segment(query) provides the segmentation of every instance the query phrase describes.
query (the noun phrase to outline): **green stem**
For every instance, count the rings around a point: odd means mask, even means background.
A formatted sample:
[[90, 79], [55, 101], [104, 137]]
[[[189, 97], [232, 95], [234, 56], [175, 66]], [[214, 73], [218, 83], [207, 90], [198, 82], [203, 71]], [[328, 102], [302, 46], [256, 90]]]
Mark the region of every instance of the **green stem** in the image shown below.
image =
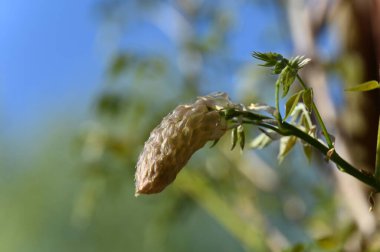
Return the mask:
[[[318, 122], [322, 129], [323, 134], [330, 149], [334, 147], [333, 142], [331, 139], [326, 127], [323, 121], [318, 109], [315, 104], [313, 100], [312, 102], [312, 109], [315, 113], [316, 118]], [[307, 86], [299, 75], [298, 73], [297, 75], [297, 79], [300, 83], [304, 89], [307, 89]]]
[[347, 173], [373, 188], [377, 191], [380, 191], [380, 180], [376, 179], [373, 175], [369, 174], [357, 169], [350, 164], [345, 160], [336, 152], [334, 150], [330, 155], [331, 148], [312, 136], [298, 128], [286, 122], [282, 122], [281, 126], [277, 125], [275, 120], [274, 123], [269, 122], [267, 123], [264, 121], [259, 119], [257, 114], [245, 111], [235, 111], [235, 113], [240, 115], [248, 120], [243, 123], [249, 123], [253, 125], [256, 125], [273, 130], [280, 134], [284, 136], [289, 136], [293, 135], [301, 139], [315, 148], [325, 155], [338, 166], [338, 169], [343, 172]]
[[275, 105], [277, 112], [277, 119], [280, 125], [282, 124], [282, 118], [280, 110], [279, 102], [280, 98], [279, 95], [280, 89], [280, 85], [281, 83], [279, 78], [276, 82], [275, 87]]
[[[363, 172], [359, 170], [354, 167], [341, 157], [338, 153], [334, 151], [330, 157], [329, 155], [329, 159], [335, 163], [338, 167], [340, 171], [347, 173], [353, 176], [359, 180], [375, 189], [376, 191], [380, 191], [380, 181], [375, 178], [375, 177], [368, 173]], [[285, 130], [289, 130], [288, 134], [294, 135], [298, 137], [311, 145], [317, 149], [325, 155], [328, 155], [330, 148], [326, 146], [322, 143], [316, 139], [312, 137], [305, 132], [301, 130], [294, 126], [284, 122], [283, 127]]]

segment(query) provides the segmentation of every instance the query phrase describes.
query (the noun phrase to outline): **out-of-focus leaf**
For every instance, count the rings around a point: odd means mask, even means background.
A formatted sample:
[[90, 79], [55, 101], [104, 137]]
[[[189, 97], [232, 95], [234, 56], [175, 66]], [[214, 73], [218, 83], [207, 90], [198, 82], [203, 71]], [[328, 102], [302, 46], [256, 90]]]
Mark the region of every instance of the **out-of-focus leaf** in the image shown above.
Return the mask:
[[313, 94], [313, 92], [311, 88], [306, 89], [303, 93], [302, 98], [305, 105], [309, 112], [313, 111], [312, 110]]
[[231, 132], [231, 140], [232, 144], [231, 149], [232, 150], [234, 149], [238, 140], [237, 131], [237, 127], [234, 127]]
[[284, 120], [291, 114], [298, 103], [302, 94], [304, 93], [304, 90], [301, 90], [290, 97], [286, 103], [286, 109], [285, 116]]
[[261, 134], [260, 134], [255, 138], [253, 139], [249, 145], [250, 148], [257, 149], [262, 149], [268, 145], [273, 141], [269, 136], [263, 133]]
[[306, 251], [306, 249], [304, 245], [300, 243], [299, 243], [295, 245], [290, 248], [287, 249], [282, 252], [302, 252]]
[[359, 91], [363, 92], [364, 91], [368, 91], [380, 88], [380, 86], [379, 82], [375, 81], [376, 80], [373, 80], [366, 82], [359, 85], [355, 86], [351, 88], [345, 89], [345, 91]]
[[116, 77], [120, 75], [123, 70], [127, 68], [128, 64], [130, 63], [130, 59], [128, 56], [124, 55], [118, 55], [113, 61], [111, 65], [110, 70], [109, 70], [111, 75]]
[[295, 144], [297, 140], [298, 139], [294, 136], [285, 136], [287, 137], [282, 137], [280, 141], [280, 150], [278, 155], [278, 159], [279, 163], [281, 163], [289, 152], [291, 151]]
[[338, 248], [340, 245], [340, 241], [338, 237], [333, 235], [329, 236], [327, 236], [320, 238], [315, 241], [318, 246], [322, 249], [329, 250]]
[[237, 127], [237, 131], [239, 144], [241, 148], [241, 150], [243, 150], [245, 145], [245, 134], [244, 129], [242, 125], [240, 125]]
[[283, 86], [283, 92], [282, 97], [285, 97], [287, 94], [289, 90], [289, 89], [294, 82], [296, 78], [297, 74], [297, 71], [294, 69], [288, 66], [286, 66], [281, 72], [279, 77]]

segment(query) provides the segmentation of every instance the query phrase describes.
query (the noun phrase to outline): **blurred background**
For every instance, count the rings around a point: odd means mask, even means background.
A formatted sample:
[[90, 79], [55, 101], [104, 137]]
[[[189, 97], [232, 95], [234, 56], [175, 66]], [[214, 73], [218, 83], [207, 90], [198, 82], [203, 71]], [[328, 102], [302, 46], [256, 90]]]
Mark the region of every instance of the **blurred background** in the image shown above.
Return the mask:
[[[273, 105], [275, 77], [250, 56], [252, 51], [274, 51], [289, 57], [302, 53], [313, 60], [302, 72], [304, 79], [314, 90], [315, 100], [330, 130], [336, 138], [336, 150], [356, 166], [373, 173], [380, 102], [378, 90], [360, 94], [344, 93], [344, 88], [374, 79], [379, 81], [380, 33], [380, 1], [376, 0], [282, 0], [239, 0], [235, 1], [173, 0], [84, 0], [46, 1], [0, 0], [0, 7], [0, 222], [0, 251], [184, 251], [380, 251], [379, 210], [369, 211], [369, 189], [340, 172], [316, 152], [309, 163], [299, 146], [279, 165], [277, 161], [278, 143], [261, 150], [230, 151], [230, 140], [227, 135], [212, 149], [206, 147], [196, 153], [174, 183], [158, 195], [134, 197], [134, 175], [136, 160], [149, 133], [163, 117], [179, 104], [194, 102], [197, 96], [216, 91], [226, 91], [233, 101], [242, 103], [263, 102]], [[253, 126], [247, 133], [248, 141], [261, 132]]]

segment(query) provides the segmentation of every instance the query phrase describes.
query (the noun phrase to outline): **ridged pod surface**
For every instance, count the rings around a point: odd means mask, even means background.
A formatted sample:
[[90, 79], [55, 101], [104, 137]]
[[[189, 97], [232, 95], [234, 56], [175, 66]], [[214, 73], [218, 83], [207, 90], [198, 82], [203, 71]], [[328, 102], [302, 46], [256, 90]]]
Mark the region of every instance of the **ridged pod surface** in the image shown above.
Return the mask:
[[195, 103], [188, 105], [179, 105], [170, 114], [163, 118], [162, 122], [150, 133], [150, 136], [146, 142], [137, 162], [135, 178], [136, 184], [136, 196], [140, 194], [150, 194], [160, 192], [175, 179], [178, 173], [185, 165], [194, 153], [205, 145], [207, 141], [219, 139], [227, 130], [227, 123], [218, 110], [231, 104], [226, 94], [220, 92], [219, 94], [199, 97]]

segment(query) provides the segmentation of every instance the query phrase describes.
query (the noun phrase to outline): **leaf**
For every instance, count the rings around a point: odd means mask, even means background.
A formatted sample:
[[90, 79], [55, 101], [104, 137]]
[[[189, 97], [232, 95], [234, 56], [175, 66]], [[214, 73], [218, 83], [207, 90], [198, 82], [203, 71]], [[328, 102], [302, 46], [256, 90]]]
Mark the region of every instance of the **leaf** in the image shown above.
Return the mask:
[[268, 145], [273, 141], [269, 136], [263, 133], [262, 133], [257, 136], [257, 137], [253, 139], [249, 145], [250, 148], [257, 149], [262, 149]]
[[313, 95], [313, 90], [310, 88], [309, 88], [305, 90], [302, 96], [303, 101], [306, 107], [309, 112], [312, 112]]
[[285, 116], [284, 120], [291, 114], [298, 103], [302, 94], [303, 94], [304, 90], [301, 90], [290, 97], [286, 103], [286, 109]]
[[116, 77], [120, 75], [123, 71], [125, 69], [126, 69], [131, 61], [130, 56], [126, 55], [119, 55], [121, 56], [117, 56], [113, 61], [109, 70], [111, 75]]
[[283, 86], [283, 92], [282, 97], [285, 97], [287, 94], [289, 90], [289, 89], [294, 82], [296, 78], [297, 74], [297, 71], [288, 66], [286, 66], [282, 71], [280, 74], [280, 80]]
[[213, 144], [209, 147], [212, 148], [219, 142], [220, 138], [219, 138], [215, 140], [214, 140]]
[[287, 137], [282, 137], [280, 141], [280, 150], [278, 155], [278, 159], [279, 163], [282, 163], [283, 160], [290, 151], [291, 151], [295, 144], [297, 139], [295, 136], [285, 136]]
[[368, 91], [380, 88], [380, 86], [379, 82], [375, 81], [376, 80], [372, 80], [367, 82], [366, 82], [359, 85], [355, 86], [351, 88], [345, 89], [345, 91]]
[[340, 244], [339, 238], [335, 236], [331, 235], [332, 236], [327, 236], [320, 238], [316, 240], [316, 244], [322, 249], [327, 250], [336, 249]]
[[280, 54], [271, 52], [266, 53], [254, 52], [252, 53], [252, 57], [265, 62], [267, 63], [260, 65], [266, 67], [271, 67], [276, 65], [279, 60], [280, 62], [283, 58], [284, 57]]
[[237, 127], [236, 127], [232, 129], [231, 135], [231, 139], [232, 143], [231, 149], [232, 151], [235, 147], [238, 139], [237, 134]]
[[297, 56], [293, 58], [292, 58], [289, 60], [289, 64], [292, 68], [297, 70], [297, 71], [302, 68], [308, 63], [311, 61], [310, 59], [303, 56]]
[[237, 131], [239, 144], [241, 148], [241, 150], [243, 150], [245, 145], [245, 134], [244, 129], [242, 125], [240, 125], [237, 127]]

